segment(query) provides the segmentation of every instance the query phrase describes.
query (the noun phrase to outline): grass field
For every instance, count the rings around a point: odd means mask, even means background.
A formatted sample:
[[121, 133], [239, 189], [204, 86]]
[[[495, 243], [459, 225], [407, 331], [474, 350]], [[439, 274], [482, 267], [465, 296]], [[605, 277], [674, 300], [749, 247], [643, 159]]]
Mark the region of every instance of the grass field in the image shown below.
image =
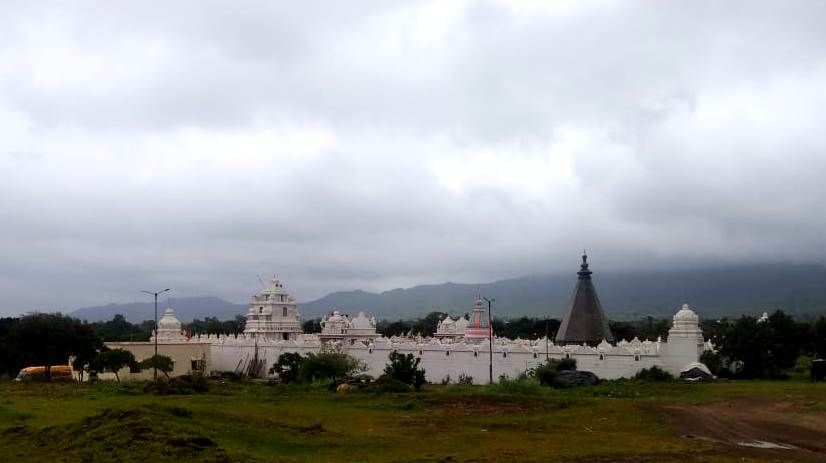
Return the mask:
[[674, 418], [678, 410], [705, 410], [707, 406], [766, 409], [782, 403], [777, 419], [791, 419], [817, 430], [826, 414], [826, 385], [803, 382], [734, 381], [709, 384], [661, 383], [626, 382], [566, 390], [553, 390], [531, 385], [515, 385], [490, 388], [479, 386], [430, 386], [421, 393], [376, 395], [365, 393], [336, 394], [316, 389], [288, 388], [249, 383], [214, 383], [209, 394], [181, 396], [144, 395], [140, 385], [0, 384], [0, 461], [195, 461], [269, 461], [300, 462], [347, 461], [472, 462], [549, 461], [581, 462], [602, 461], [788, 461], [825, 461], [826, 455], [817, 443], [795, 451], [761, 450], [733, 447], [709, 438], [685, 438], [693, 422]]

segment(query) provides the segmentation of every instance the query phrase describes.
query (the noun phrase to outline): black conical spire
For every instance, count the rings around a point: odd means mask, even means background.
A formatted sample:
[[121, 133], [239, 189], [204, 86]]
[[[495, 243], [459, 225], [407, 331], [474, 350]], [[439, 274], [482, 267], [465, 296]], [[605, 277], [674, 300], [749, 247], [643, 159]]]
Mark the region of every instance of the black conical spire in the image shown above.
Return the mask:
[[578, 280], [567, 314], [563, 319], [555, 339], [557, 344], [580, 344], [584, 343], [592, 345], [598, 344], [603, 340], [613, 343], [614, 339], [612, 334], [591, 278], [593, 272], [588, 269], [587, 254], [583, 253], [581, 267], [578, 273]]

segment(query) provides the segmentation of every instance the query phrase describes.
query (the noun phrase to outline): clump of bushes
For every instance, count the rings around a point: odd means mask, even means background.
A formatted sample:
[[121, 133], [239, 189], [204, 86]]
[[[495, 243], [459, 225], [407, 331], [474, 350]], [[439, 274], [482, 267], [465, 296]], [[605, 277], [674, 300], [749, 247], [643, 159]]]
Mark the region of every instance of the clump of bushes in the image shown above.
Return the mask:
[[458, 379], [457, 383], [461, 385], [472, 385], [473, 383], [473, 377], [465, 374], [461, 373], [458, 378]]
[[646, 381], [651, 382], [662, 382], [673, 381], [674, 377], [669, 373], [665, 371], [658, 366], [653, 366], [650, 368], [642, 369], [636, 374], [634, 378], [638, 380]]
[[144, 393], [148, 393], [160, 395], [184, 395], [201, 394], [209, 392], [209, 385], [207, 379], [203, 376], [199, 374], [194, 374], [175, 377], [168, 380], [159, 380], [148, 382], [143, 388]]
[[350, 356], [345, 354], [326, 352], [317, 353], [310, 353], [305, 356], [297, 353], [285, 353], [281, 355], [276, 363], [269, 370], [270, 374], [276, 375], [279, 382], [283, 384], [308, 384], [320, 382], [328, 382], [332, 384], [336, 384], [366, 369], [365, 364]]
[[515, 378], [510, 378], [506, 376], [500, 376], [497, 382], [487, 386], [491, 392], [499, 394], [532, 396], [544, 394], [545, 390], [537, 379], [526, 374], [522, 374]]
[[559, 380], [558, 373], [562, 371], [576, 371], [576, 360], [570, 358], [558, 359], [560, 360], [553, 359], [549, 360], [545, 363], [533, 369], [532, 374], [539, 382], [540, 385], [549, 387], [560, 388], [567, 386]]
[[398, 393], [416, 391], [420, 390], [421, 386], [425, 384], [425, 371], [419, 367], [421, 359], [417, 358], [412, 354], [401, 354], [395, 351], [388, 356], [390, 361], [386, 366], [383, 374], [364, 390], [383, 393]]

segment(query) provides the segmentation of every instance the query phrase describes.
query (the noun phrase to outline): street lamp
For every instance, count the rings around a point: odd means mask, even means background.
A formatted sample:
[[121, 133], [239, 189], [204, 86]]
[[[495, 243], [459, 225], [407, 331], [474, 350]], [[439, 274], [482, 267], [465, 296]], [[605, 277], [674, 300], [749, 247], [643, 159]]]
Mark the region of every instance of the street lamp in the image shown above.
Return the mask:
[[493, 374], [492, 351], [492, 341], [493, 337], [492, 330], [492, 318], [491, 314], [492, 310], [492, 304], [495, 303], [495, 298], [489, 299], [483, 296], [483, 299], [487, 302], [488, 306], [489, 336], [489, 384], [493, 384]]
[[[160, 291], [154, 292], [143, 290], [141, 292], [154, 296], [154, 318], [155, 324], [154, 328], [155, 333], [154, 340], [154, 356], [157, 357], [158, 353], [158, 295], [166, 292], [171, 290], [168, 288]], [[154, 368], [154, 379], [157, 380], [157, 368]]]

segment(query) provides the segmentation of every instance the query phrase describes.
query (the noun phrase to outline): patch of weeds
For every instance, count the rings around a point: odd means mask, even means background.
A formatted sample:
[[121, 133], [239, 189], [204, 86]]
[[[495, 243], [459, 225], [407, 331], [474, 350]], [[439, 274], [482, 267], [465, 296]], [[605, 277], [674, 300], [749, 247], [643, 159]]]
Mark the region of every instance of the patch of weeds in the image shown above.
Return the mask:
[[487, 386], [488, 391], [496, 394], [535, 396], [543, 396], [548, 391], [535, 378], [521, 377], [516, 379], [500, 378], [499, 382]]
[[[95, 392], [101, 393], [107, 395], [129, 395], [133, 396], [138, 395], [142, 395], [142, 385], [139, 383], [121, 383], [105, 381], [100, 381], [95, 384]], [[94, 399], [96, 397], [92, 396], [90, 398]]]
[[184, 407], [176, 406], [166, 406], [162, 405], [157, 407], [159, 410], [164, 411], [174, 416], [181, 418], [186, 418], [188, 419], [192, 417], [193, 413], [191, 410]]
[[28, 420], [34, 417], [35, 415], [29, 412], [23, 411], [12, 410], [5, 407], [0, 407], [0, 422], [20, 422]]

